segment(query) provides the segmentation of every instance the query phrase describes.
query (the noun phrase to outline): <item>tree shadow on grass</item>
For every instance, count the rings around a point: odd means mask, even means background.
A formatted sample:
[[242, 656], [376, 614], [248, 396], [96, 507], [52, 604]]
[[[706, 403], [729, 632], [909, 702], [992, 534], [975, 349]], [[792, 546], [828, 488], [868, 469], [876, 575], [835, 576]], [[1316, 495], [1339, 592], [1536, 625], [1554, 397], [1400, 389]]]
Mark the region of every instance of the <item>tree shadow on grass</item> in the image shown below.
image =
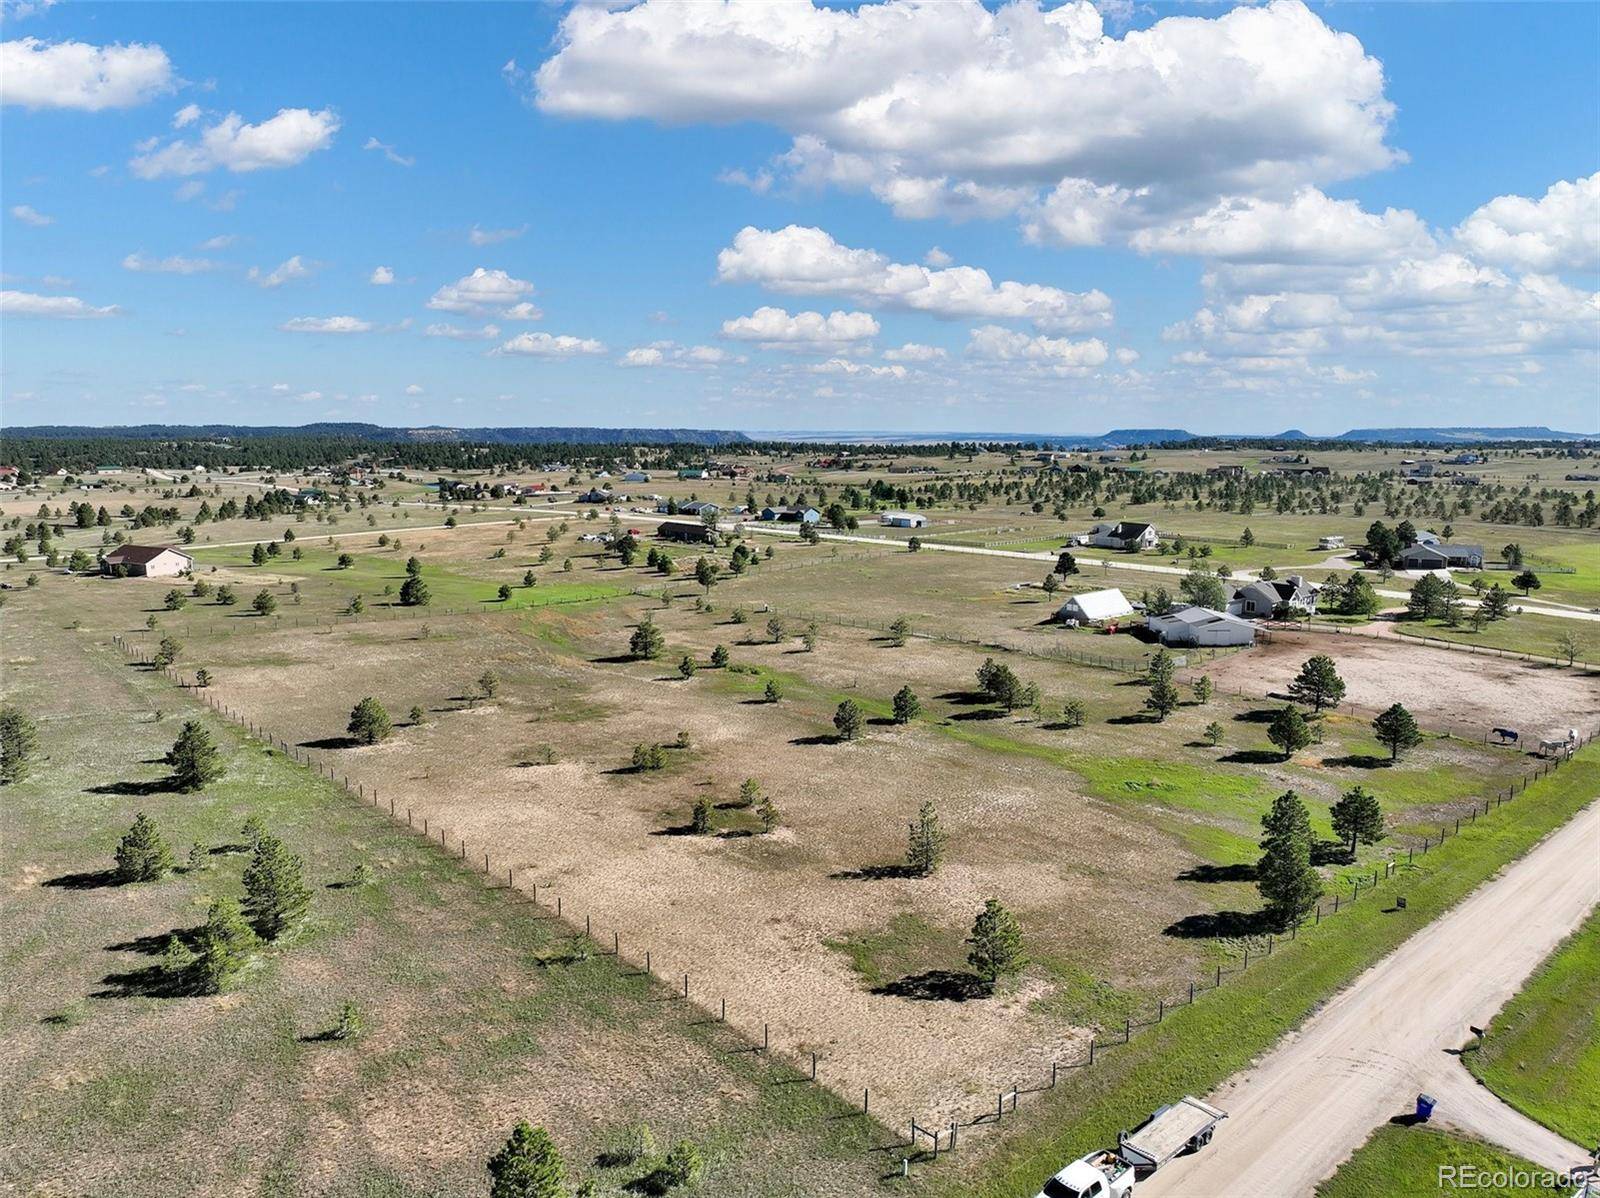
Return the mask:
[[1248, 749], [1250, 750], [1239, 750], [1223, 756], [1220, 760], [1225, 762], [1243, 764], [1283, 764], [1288, 758], [1278, 750]]
[[1151, 712], [1138, 712], [1110, 718], [1107, 723], [1113, 725], [1139, 725], [1154, 724], [1162, 722]]
[[1267, 912], [1220, 911], [1187, 916], [1163, 928], [1163, 935], [1186, 939], [1209, 939], [1240, 938], [1263, 935], [1276, 929], [1277, 925]]
[[105, 989], [91, 992], [90, 997], [97, 999], [113, 999], [143, 997], [167, 998], [192, 996], [200, 992], [195, 970], [170, 970], [159, 963], [131, 970], [109, 973], [102, 979]]
[[1332, 864], [1353, 864], [1354, 856], [1345, 843], [1331, 840], [1315, 840], [1311, 847], [1311, 865], [1318, 866]]
[[1251, 882], [1255, 881], [1257, 876], [1257, 866], [1253, 863], [1240, 863], [1228, 865], [1217, 865], [1208, 863], [1195, 866], [1177, 875], [1175, 880], [1208, 883]]
[[849, 870], [841, 870], [829, 874], [830, 879], [839, 880], [858, 880], [869, 881], [910, 878], [916, 876], [912, 868], [903, 863], [865, 865]]
[[591, 664], [628, 664], [638, 660], [631, 654], [618, 654], [607, 656], [594, 658], [590, 659]]
[[979, 710], [965, 711], [956, 713], [950, 717], [953, 721], [967, 722], [996, 720], [1003, 718], [1006, 713], [999, 709], [989, 708]]
[[117, 887], [124, 884], [114, 869], [65, 874], [46, 880], [41, 884], [47, 887], [75, 890], [86, 890]]
[[923, 1001], [941, 1001], [962, 1002], [990, 997], [993, 989], [975, 974], [966, 971], [942, 969], [934, 969], [907, 976], [873, 988], [872, 994], [894, 996]]
[[1281, 708], [1265, 708], [1263, 709], [1253, 709], [1236, 714], [1232, 717], [1234, 721], [1259, 724], [1270, 724], [1278, 714]]
[[815, 735], [793, 738], [788, 742], [793, 745], [800, 746], [835, 745], [843, 742], [843, 738], [835, 734], [817, 734]]
[[958, 706], [970, 706], [986, 704], [992, 701], [988, 695], [982, 691], [964, 690], [957, 690], [944, 693], [936, 696], [939, 700]]
[[297, 742], [299, 747], [308, 749], [327, 750], [333, 750], [353, 748], [360, 746], [362, 742], [353, 736], [341, 735]]
[[161, 779], [146, 781], [127, 781], [101, 784], [87, 789], [86, 793], [132, 797], [145, 797], [175, 791], [176, 787], [174, 780], [169, 777]]
[[1321, 764], [1325, 766], [1336, 767], [1345, 767], [1363, 769], [1380, 769], [1389, 767], [1392, 763], [1389, 759], [1371, 754], [1349, 754], [1340, 756], [1323, 758]]

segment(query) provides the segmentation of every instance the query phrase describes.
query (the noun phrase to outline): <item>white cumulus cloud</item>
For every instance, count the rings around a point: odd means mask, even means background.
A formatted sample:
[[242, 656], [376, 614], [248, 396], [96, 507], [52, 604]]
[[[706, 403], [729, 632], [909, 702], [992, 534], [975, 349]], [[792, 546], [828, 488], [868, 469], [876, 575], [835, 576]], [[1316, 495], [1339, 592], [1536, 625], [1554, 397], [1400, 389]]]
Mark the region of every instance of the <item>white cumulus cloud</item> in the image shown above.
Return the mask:
[[54, 218], [39, 212], [31, 206], [26, 204], [17, 204], [10, 207], [10, 213], [14, 218], [34, 227], [44, 227], [54, 223]]
[[351, 316], [313, 317], [306, 316], [289, 319], [279, 326], [282, 331], [304, 333], [354, 334], [371, 332], [375, 327], [372, 322]]
[[1096, 338], [1075, 342], [1062, 338], [1034, 336], [990, 324], [971, 331], [967, 351], [968, 356], [977, 359], [1000, 362], [1017, 362], [1072, 371], [1103, 365], [1109, 357], [1106, 345]]
[[73, 41], [49, 43], [30, 37], [0, 43], [0, 103], [36, 108], [61, 108], [94, 111], [135, 106], [174, 89], [175, 83], [172, 66], [161, 46], [138, 44], [99, 46]]
[[213, 260], [176, 255], [163, 258], [153, 258], [140, 250], [126, 256], [122, 261], [123, 268], [135, 273], [159, 273], [189, 275], [207, 272], [217, 268], [218, 263]]
[[396, 280], [392, 268], [385, 266], [377, 266], [370, 274], [369, 283], [373, 285], [384, 286], [393, 284]]
[[1554, 183], [1538, 201], [1515, 195], [1499, 196], [1476, 210], [1454, 232], [1458, 242], [1478, 258], [1504, 267], [1546, 273], [1565, 271], [1591, 271], [1600, 266], [1600, 172], [1585, 178]]
[[514, 278], [503, 270], [478, 267], [468, 276], [440, 287], [430, 299], [427, 305], [430, 309], [462, 313], [479, 312], [489, 309], [509, 309], [534, 294], [534, 285], [530, 282]]
[[499, 327], [491, 323], [478, 329], [464, 328], [448, 323], [435, 323], [427, 326], [424, 332], [424, 336], [460, 340], [494, 340], [498, 338], [501, 331]]
[[607, 351], [604, 343], [596, 339], [565, 335], [525, 332], [512, 338], [499, 347], [495, 352], [501, 354], [553, 358], [600, 355]]
[[264, 272], [258, 267], [251, 267], [247, 275], [248, 279], [266, 289], [275, 289], [289, 282], [307, 277], [312, 273], [311, 269], [302, 259], [300, 255], [294, 255], [268, 272]]
[[90, 319], [121, 315], [121, 309], [114, 305], [99, 307], [88, 304], [80, 298], [71, 296], [46, 296], [13, 290], [0, 290], [0, 315], [19, 317], [39, 317], [65, 319]]
[[1051, 286], [1010, 281], [996, 282], [980, 268], [954, 266], [938, 269], [920, 265], [895, 263], [874, 250], [845, 247], [820, 228], [791, 225], [774, 232], [746, 226], [718, 256], [718, 279], [730, 283], [755, 283], [770, 290], [797, 295], [834, 294], [864, 305], [927, 313], [941, 318], [1028, 319], [1043, 330], [1070, 331], [1104, 326], [1112, 321], [1112, 301], [1098, 289], [1079, 294]]
[[991, 9], [976, 0], [884, 0], [846, 8], [798, 0], [648, 0], [632, 5], [576, 5], [562, 18], [555, 52], [534, 75], [535, 100], [545, 112], [611, 119], [645, 118], [671, 123], [764, 121], [789, 133], [793, 146], [775, 164], [799, 180], [870, 192], [905, 217], [986, 217], [1019, 210], [1063, 183], [1096, 190], [1158, 223], [1231, 194], [1276, 194], [1382, 169], [1402, 157], [1385, 143], [1395, 108], [1385, 95], [1383, 69], [1354, 36], [1334, 30], [1299, 0], [1278, 0], [1210, 16], [1178, 15], [1111, 37], [1090, 0], [1045, 7], [1041, 0], [1014, 0]]
[[229, 113], [220, 121], [202, 130], [197, 140], [174, 140], [161, 147], [140, 147], [140, 151], [130, 162], [130, 169], [140, 178], [153, 179], [168, 175], [190, 176], [221, 168], [236, 173], [285, 168], [299, 164], [315, 152], [329, 148], [340, 125], [339, 117], [330, 109], [286, 108], [264, 121], [249, 125], [236, 113]]
[[477, 248], [523, 237], [529, 227], [525, 224], [519, 227], [511, 228], [485, 229], [475, 225], [468, 232], [468, 242]]
[[827, 352], [848, 344], [864, 342], [876, 336], [880, 330], [878, 322], [868, 313], [837, 310], [827, 315], [814, 311], [791, 314], [782, 308], [765, 306], [748, 315], [724, 321], [721, 334], [729, 339], [754, 342], [767, 346]]

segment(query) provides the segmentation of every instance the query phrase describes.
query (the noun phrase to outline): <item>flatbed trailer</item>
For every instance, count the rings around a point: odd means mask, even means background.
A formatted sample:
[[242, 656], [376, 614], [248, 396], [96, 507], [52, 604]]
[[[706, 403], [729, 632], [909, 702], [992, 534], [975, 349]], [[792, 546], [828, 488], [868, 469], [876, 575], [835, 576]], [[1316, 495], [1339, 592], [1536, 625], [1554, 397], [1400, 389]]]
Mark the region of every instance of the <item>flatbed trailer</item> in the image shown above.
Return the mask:
[[1119, 1138], [1118, 1155], [1140, 1174], [1152, 1172], [1183, 1152], [1201, 1147], [1208, 1143], [1217, 1124], [1226, 1117], [1226, 1113], [1192, 1096], [1187, 1096], [1155, 1112], [1153, 1116], [1132, 1133], [1123, 1133]]

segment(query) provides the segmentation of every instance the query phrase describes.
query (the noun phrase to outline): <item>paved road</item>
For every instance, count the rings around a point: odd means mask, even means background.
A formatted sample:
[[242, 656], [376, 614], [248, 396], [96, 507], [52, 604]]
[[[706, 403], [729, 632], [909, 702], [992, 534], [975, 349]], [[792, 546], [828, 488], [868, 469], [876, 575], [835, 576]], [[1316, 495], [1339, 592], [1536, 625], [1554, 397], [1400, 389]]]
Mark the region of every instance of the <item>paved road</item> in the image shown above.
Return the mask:
[[[1466, 1042], [1468, 1025], [1484, 1026], [1556, 945], [1574, 930], [1600, 898], [1600, 805], [1597, 801], [1362, 976], [1252, 1067], [1236, 1075], [1206, 1099], [1230, 1113], [1207, 1150], [1173, 1162], [1138, 1187], [1139, 1198], [1285, 1198], [1309, 1194], [1382, 1123], [1410, 1109], [1417, 1094], [1446, 1079], [1444, 1066], [1460, 1067], [1447, 1051]], [[1541, 1163], [1578, 1165], [1586, 1159], [1548, 1160], [1561, 1149], [1530, 1134], [1519, 1118], [1500, 1118], [1482, 1101], [1471, 1101], [1458, 1112], [1461, 1122], [1486, 1138], [1501, 1139]], [[1449, 1121], [1459, 1088], [1447, 1088], [1437, 1117]]]

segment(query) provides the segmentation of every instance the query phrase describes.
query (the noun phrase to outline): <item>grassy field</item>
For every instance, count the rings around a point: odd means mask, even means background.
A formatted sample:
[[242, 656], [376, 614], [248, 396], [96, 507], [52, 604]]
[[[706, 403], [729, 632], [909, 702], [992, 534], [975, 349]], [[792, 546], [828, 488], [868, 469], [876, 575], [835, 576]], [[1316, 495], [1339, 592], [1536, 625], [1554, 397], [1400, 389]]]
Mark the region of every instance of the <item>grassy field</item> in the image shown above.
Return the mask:
[[1528, 1115], [1581, 1146], [1600, 1144], [1600, 914], [1599, 910], [1549, 958], [1518, 995], [1494, 1018], [1483, 1046], [1464, 1057], [1471, 1071], [1497, 1094]]
[[[40, 720], [43, 761], [6, 795], [0, 1071], [4, 1071], [5, 1185], [19, 1193], [190, 1194], [469, 1195], [484, 1191], [484, 1161], [519, 1117], [549, 1126], [574, 1172], [617, 1194], [651, 1166], [597, 1163], [633, 1122], [647, 1122], [664, 1148], [690, 1137], [706, 1152], [705, 1193], [763, 1195], [871, 1193], [886, 1163], [869, 1149], [893, 1138], [796, 1074], [604, 954], [574, 957], [568, 929], [281, 757], [207, 720], [229, 757], [226, 777], [198, 795], [170, 792], [159, 759], [190, 707], [161, 678], [126, 665], [103, 643], [7, 611], [7, 692]], [[239, 893], [241, 823], [255, 815], [303, 857], [314, 897], [308, 922], [288, 940], [263, 951], [220, 996], [174, 994], [159, 961], [169, 938], [201, 922], [211, 897]], [[116, 840], [141, 809], [158, 822], [181, 866], [163, 882], [117, 886], [107, 872]], [[336, 1008], [354, 1001], [367, 1024], [355, 1040], [326, 1041]], [[193, 844], [202, 846], [198, 871], [183, 865]], [[371, 871], [370, 882], [349, 883], [358, 864]]]
[[[1471, 1138], [1432, 1128], [1385, 1126], [1378, 1129], [1362, 1148], [1316, 1191], [1317, 1198], [1434, 1198], [1451, 1191], [1450, 1183], [1441, 1181], [1441, 1169], [1476, 1170], [1479, 1177], [1489, 1175], [1488, 1181], [1472, 1185], [1469, 1192], [1491, 1198], [1524, 1198], [1535, 1194], [1566, 1195], [1571, 1188], [1517, 1183], [1524, 1178], [1535, 1178], [1546, 1173], [1540, 1167]], [[1497, 1175], [1506, 1184], [1493, 1184]]]
[[1563, 661], [1567, 658], [1564, 638], [1570, 636], [1574, 643], [1576, 661], [1600, 665], [1600, 623], [1537, 615], [1531, 609], [1504, 620], [1486, 623], [1476, 632], [1468, 623], [1450, 627], [1440, 620], [1404, 621], [1396, 623], [1396, 631], [1402, 634], [1447, 641], [1480, 649], [1527, 654]]
[[1036, 1114], [996, 1133], [1003, 1139], [978, 1169], [963, 1168], [964, 1158], [943, 1165], [945, 1193], [992, 1198], [1025, 1198], [1064, 1162], [1116, 1140], [1114, 1135], [1181, 1093], [1203, 1094], [1299, 1024], [1324, 998], [1433, 919], [1589, 802], [1600, 788], [1600, 748], [1588, 748], [1566, 768], [1529, 787], [1527, 791], [1397, 875], [1409, 902], [1404, 912], [1361, 904], [1301, 936], [1299, 945], [1253, 963], [1249, 970], [1226, 981], [1222, 991], [1171, 1012], [1164, 1022], [1137, 1035], [1128, 1046], [1109, 1049], [1092, 1070], [1067, 1072], [1054, 1090], [1037, 1096]]

